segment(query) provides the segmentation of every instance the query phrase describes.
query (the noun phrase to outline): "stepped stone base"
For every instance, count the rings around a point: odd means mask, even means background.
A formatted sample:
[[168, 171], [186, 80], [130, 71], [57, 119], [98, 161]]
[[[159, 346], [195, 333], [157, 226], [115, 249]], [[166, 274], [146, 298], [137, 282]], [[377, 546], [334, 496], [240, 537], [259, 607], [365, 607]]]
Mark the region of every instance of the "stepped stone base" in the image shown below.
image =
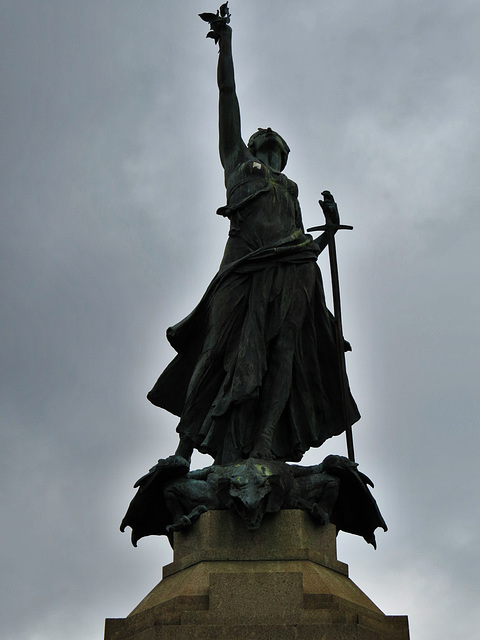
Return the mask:
[[105, 640], [409, 640], [407, 616], [386, 616], [348, 577], [348, 566], [337, 560], [335, 528], [331, 525], [318, 528], [302, 510], [286, 510], [265, 518], [260, 531], [250, 532], [235, 514], [227, 511], [211, 511], [206, 513], [186, 532], [175, 533], [174, 548], [174, 561], [163, 568], [163, 579], [125, 619], [106, 619]]

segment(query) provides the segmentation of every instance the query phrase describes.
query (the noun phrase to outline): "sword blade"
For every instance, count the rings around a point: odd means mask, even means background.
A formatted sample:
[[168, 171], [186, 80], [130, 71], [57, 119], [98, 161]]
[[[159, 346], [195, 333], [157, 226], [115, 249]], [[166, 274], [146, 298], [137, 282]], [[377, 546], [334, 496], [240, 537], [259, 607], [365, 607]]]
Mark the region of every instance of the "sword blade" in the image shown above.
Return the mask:
[[327, 231], [328, 237], [329, 256], [331, 275], [335, 325], [337, 353], [340, 377], [340, 387], [342, 403], [342, 417], [345, 430], [347, 445], [347, 454], [349, 459], [353, 462], [355, 461], [352, 428], [348, 421], [347, 412], [347, 401], [346, 366], [342, 320], [340, 296], [340, 289], [338, 269], [338, 265], [334, 233]]

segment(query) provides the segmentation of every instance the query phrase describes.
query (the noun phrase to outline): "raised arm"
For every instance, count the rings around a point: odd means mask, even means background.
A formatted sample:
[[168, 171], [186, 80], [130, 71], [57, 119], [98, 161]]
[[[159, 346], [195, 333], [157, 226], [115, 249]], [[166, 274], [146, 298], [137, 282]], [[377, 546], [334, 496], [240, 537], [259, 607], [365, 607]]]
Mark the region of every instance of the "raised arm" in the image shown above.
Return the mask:
[[[217, 14], [201, 14], [202, 18], [210, 23], [211, 30], [208, 36], [219, 42], [219, 54], [217, 72], [217, 80], [219, 91], [219, 147], [220, 159], [226, 174], [247, 157], [248, 151], [246, 146], [241, 137], [241, 124], [239, 104], [236, 92], [232, 51], [232, 31], [228, 23], [230, 13], [223, 17]], [[228, 8], [223, 10], [228, 12]]]

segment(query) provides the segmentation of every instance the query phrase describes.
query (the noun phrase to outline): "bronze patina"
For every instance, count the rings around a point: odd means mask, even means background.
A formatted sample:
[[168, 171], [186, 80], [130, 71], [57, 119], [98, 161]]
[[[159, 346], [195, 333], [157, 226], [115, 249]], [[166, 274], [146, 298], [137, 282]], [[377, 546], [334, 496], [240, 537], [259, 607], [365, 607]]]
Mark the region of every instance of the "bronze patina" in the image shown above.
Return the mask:
[[335, 319], [326, 306], [321, 274], [317, 264], [318, 255], [327, 246], [332, 228], [338, 228], [338, 212], [333, 198], [329, 193], [321, 204], [330, 229], [315, 239], [304, 230], [298, 197], [298, 186], [283, 173], [290, 149], [283, 138], [269, 128], [257, 130], [246, 143], [242, 140], [239, 104], [235, 86], [230, 15], [226, 4], [216, 14], [200, 14], [212, 26], [209, 34], [219, 45], [217, 77], [219, 92], [219, 150], [225, 177], [227, 204], [216, 212], [230, 220], [229, 235], [220, 268], [199, 304], [188, 317], [167, 331], [167, 337], [178, 354], [162, 374], [148, 395], [149, 401], [181, 417], [177, 429], [181, 439], [176, 454], [189, 459], [194, 448], [213, 457], [216, 464], [226, 464], [250, 457], [298, 462], [310, 447], [318, 447], [330, 437], [341, 433], [359, 419], [359, 412], [350, 392], [344, 368], [340, 368], [337, 350], [346, 346], [341, 335], [336, 336]]
[[[340, 224], [337, 206], [331, 192], [323, 190], [320, 202], [326, 220], [317, 239], [304, 231], [296, 184], [283, 173], [290, 150], [284, 139], [270, 128], [261, 128], [245, 143], [242, 137], [239, 105], [235, 85], [229, 5], [223, 4], [217, 12], [199, 15], [211, 26], [208, 34], [219, 46], [217, 75], [219, 94], [219, 151], [225, 177], [226, 204], [216, 211], [231, 222], [221, 266], [198, 305], [187, 318], [167, 330], [167, 338], [177, 353], [147, 396], [152, 403], [178, 416], [180, 441], [175, 455], [162, 459], [134, 485], [138, 488], [120, 528], [131, 527], [133, 544], [146, 535], [167, 535], [172, 542], [173, 532], [190, 526], [206, 510], [230, 509], [238, 515], [250, 530], [259, 528], [265, 514], [285, 509], [304, 509], [321, 526], [333, 521], [337, 529], [360, 535], [375, 546], [375, 528], [387, 528], [368, 487], [373, 485], [354, 462], [351, 426], [361, 417], [350, 391], [345, 368], [345, 352], [351, 349], [342, 332], [338, 275], [334, 238], [336, 231], [353, 227]], [[303, 467], [286, 463], [300, 461], [307, 450], [346, 430], [349, 457], [328, 455], [321, 464]], [[328, 311], [317, 257], [328, 245], [330, 254], [335, 315]], [[200, 470], [190, 470], [190, 461], [194, 448], [213, 457], [214, 465]]]

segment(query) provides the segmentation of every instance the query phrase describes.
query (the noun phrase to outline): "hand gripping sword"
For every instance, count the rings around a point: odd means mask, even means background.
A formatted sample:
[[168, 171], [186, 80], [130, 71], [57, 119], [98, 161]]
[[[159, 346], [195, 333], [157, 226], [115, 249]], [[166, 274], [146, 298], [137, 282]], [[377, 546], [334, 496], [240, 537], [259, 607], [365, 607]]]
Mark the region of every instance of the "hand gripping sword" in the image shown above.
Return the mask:
[[342, 325], [339, 276], [335, 240], [335, 234], [337, 230], [345, 229], [352, 230], [353, 226], [340, 224], [338, 209], [333, 197], [329, 191], [323, 191], [324, 200], [318, 200], [325, 216], [326, 221], [325, 225], [307, 229], [308, 232], [315, 231], [325, 231], [327, 234], [331, 275], [334, 312], [335, 329], [338, 363], [340, 375], [340, 386], [342, 410], [342, 418], [345, 429], [347, 444], [347, 451], [348, 457], [351, 461], [355, 462], [352, 429], [347, 418], [347, 406], [346, 367], [344, 341]]

